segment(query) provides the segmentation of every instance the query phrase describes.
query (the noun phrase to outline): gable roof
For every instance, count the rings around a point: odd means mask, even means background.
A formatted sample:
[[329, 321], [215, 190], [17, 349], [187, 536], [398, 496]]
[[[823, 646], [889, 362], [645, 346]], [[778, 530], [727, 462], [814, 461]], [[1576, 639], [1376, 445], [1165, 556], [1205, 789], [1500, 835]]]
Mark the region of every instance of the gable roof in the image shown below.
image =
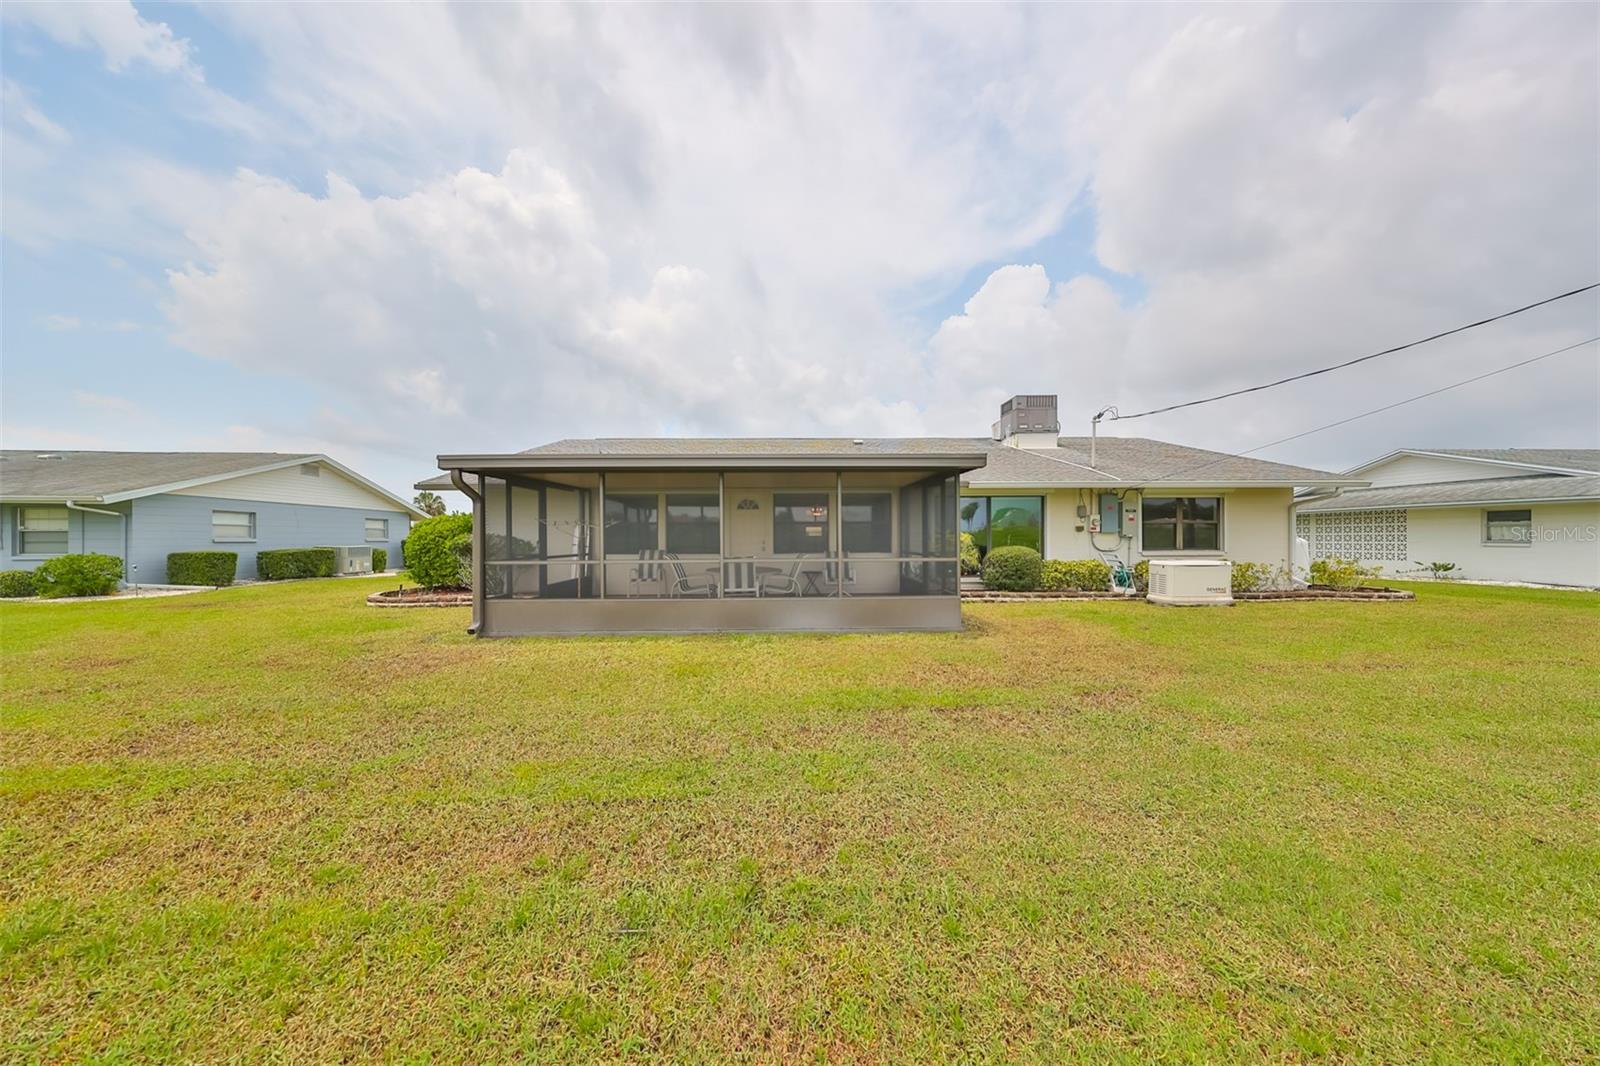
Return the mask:
[[1532, 475], [1356, 489], [1308, 500], [1298, 506], [1299, 513], [1313, 513], [1419, 507], [1467, 506], [1479, 504], [1524, 503], [1600, 500], [1600, 475]]
[[1554, 449], [1532, 448], [1468, 449], [1416, 449], [1407, 448], [1396, 450], [1348, 470], [1352, 474], [1361, 473], [1405, 455], [1455, 459], [1501, 466], [1520, 466], [1533, 470], [1564, 474], [1600, 473], [1600, 449]]
[[[1099, 438], [1094, 468], [1089, 466], [1089, 437], [1059, 437], [1056, 448], [1019, 448], [984, 437], [917, 437], [901, 438], [569, 438], [506, 455], [440, 455], [441, 469], [505, 467], [625, 468], [631, 463], [666, 466], [736, 461], [747, 466], [767, 461], [791, 466], [813, 461], [826, 466], [832, 460], [881, 467], [895, 463], [964, 465], [963, 484], [983, 488], [1138, 487], [1153, 485], [1189, 485], [1274, 487], [1304, 485], [1331, 487], [1365, 484], [1359, 478], [1141, 438]], [[417, 488], [450, 489], [449, 477], [437, 476], [418, 482]]]
[[141, 452], [9, 449], [0, 452], [0, 501], [110, 503], [202, 485], [231, 478], [315, 462], [326, 465], [418, 518], [425, 516], [416, 507], [321, 453], [199, 452]]

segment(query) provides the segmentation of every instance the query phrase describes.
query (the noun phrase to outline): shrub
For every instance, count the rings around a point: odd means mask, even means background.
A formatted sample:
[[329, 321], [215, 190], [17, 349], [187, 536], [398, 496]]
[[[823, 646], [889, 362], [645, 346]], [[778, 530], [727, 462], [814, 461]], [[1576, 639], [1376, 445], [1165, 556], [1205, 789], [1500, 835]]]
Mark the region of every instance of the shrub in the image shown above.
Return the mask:
[[1111, 570], [1109, 564], [1100, 560], [1050, 560], [1043, 563], [1042, 572], [1042, 588], [1047, 591], [1073, 590], [1088, 591], [1106, 591], [1110, 590]]
[[167, 583], [181, 585], [224, 586], [233, 584], [237, 569], [237, 553], [222, 551], [171, 552], [167, 557]]
[[1004, 591], [1033, 591], [1039, 588], [1043, 564], [1040, 554], [1032, 548], [1019, 545], [996, 547], [989, 552], [983, 563], [982, 572], [983, 582], [986, 588]]
[[1375, 579], [1381, 571], [1381, 566], [1364, 567], [1358, 559], [1334, 556], [1312, 561], [1310, 575], [1312, 584], [1325, 586], [1335, 589], [1348, 589], [1358, 587], [1365, 581]]
[[387, 550], [382, 548], [375, 548], [372, 552], [372, 568], [374, 572], [380, 572], [387, 569]]
[[963, 575], [975, 575], [979, 573], [981, 568], [981, 560], [973, 535], [964, 531], [959, 538], [959, 550], [960, 570]]
[[25, 570], [10, 570], [0, 572], [0, 598], [17, 598], [30, 597], [36, 595], [36, 580], [33, 572]]
[[470, 564], [472, 517], [468, 513], [430, 517], [414, 524], [402, 545], [404, 561], [411, 578], [416, 583], [427, 587], [466, 586], [470, 584], [471, 570]]
[[1143, 593], [1148, 592], [1148, 584], [1149, 564], [1148, 560], [1141, 560], [1132, 567], [1135, 587], [1138, 592]]
[[40, 564], [34, 573], [38, 595], [47, 598], [108, 595], [116, 590], [123, 574], [123, 561], [115, 556], [96, 553], [58, 555]]
[[1436, 580], [1448, 580], [1458, 568], [1456, 563], [1441, 561], [1425, 562], [1417, 561], [1415, 565], [1422, 571], [1427, 573], [1430, 577]]
[[1270, 588], [1274, 582], [1275, 572], [1269, 564], [1253, 562], [1237, 562], [1232, 565], [1231, 587], [1232, 592], [1237, 593], [1258, 591]]
[[258, 552], [256, 558], [258, 576], [263, 580], [277, 580], [303, 578], [330, 577], [335, 575], [336, 561], [334, 549], [330, 547], [314, 547], [316, 548], [283, 549]]

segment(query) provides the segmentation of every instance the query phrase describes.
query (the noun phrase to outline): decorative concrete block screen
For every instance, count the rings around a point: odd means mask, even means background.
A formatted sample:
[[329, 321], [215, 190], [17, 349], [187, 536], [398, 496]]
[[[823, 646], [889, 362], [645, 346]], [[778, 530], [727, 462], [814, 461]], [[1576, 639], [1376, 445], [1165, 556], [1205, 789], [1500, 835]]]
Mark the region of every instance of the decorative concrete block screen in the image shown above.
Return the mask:
[[1410, 562], [1407, 532], [1407, 510], [1401, 509], [1372, 511], [1329, 512], [1316, 514], [1299, 514], [1296, 519], [1297, 535], [1308, 540], [1312, 558], [1342, 557], [1381, 562]]

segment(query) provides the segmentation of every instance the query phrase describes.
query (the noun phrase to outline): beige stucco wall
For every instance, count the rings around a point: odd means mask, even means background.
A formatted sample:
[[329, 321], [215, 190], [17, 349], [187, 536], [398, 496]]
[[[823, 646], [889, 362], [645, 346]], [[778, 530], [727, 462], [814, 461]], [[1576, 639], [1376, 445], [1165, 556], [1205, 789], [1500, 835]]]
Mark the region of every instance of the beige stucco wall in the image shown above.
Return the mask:
[[[1292, 488], [1247, 489], [1197, 487], [1158, 495], [1218, 496], [1223, 498], [1222, 550], [1215, 553], [1184, 552], [1178, 553], [1143, 553], [1140, 535], [1130, 539], [1106, 534], [1090, 535], [1086, 521], [1076, 515], [1080, 501], [1095, 512], [1098, 490], [1063, 489], [1045, 492], [1044, 557], [1051, 559], [1086, 559], [1099, 557], [1096, 549], [1113, 550], [1130, 565], [1143, 559], [1174, 555], [1192, 557], [1210, 554], [1241, 562], [1260, 562], [1276, 568], [1288, 566]], [[1030, 495], [1024, 491], [992, 492], [973, 490], [962, 495]], [[1125, 493], [1124, 504], [1137, 507], [1141, 496], [1136, 489]]]
[[[1506, 581], [1593, 587], [1600, 586], [1600, 502], [1524, 504], [1531, 512], [1535, 538], [1528, 544], [1488, 544], [1484, 542], [1485, 507], [1410, 508], [1405, 515], [1405, 561], [1362, 559], [1368, 565], [1382, 565], [1385, 575], [1410, 577], [1418, 562], [1454, 562], [1458, 568], [1452, 576], [1473, 580]], [[1518, 509], [1518, 505], [1509, 502], [1494, 509]]]

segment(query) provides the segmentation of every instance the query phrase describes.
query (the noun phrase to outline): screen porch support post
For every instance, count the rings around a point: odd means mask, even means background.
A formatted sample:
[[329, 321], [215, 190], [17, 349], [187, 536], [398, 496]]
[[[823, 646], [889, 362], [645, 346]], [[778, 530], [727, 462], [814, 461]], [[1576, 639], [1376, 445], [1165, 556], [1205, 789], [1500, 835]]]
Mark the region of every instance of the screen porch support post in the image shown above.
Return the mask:
[[726, 575], [725, 555], [726, 551], [727, 523], [725, 500], [725, 471], [719, 471], [718, 479], [719, 548], [717, 558], [716, 583], [717, 597], [722, 599], [725, 593]]
[[596, 567], [599, 575], [597, 593], [597, 598], [604, 599], [606, 595], [605, 534], [606, 473], [602, 469], [598, 474], [598, 505], [595, 523]]
[[842, 599], [844, 579], [843, 530], [844, 509], [843, 502], [843, 480], [842, 471], [836, 471], [836, 518], [835, 522], [836, 538], [836, 598]]
[[482, 630], [484, 610], [485, 560], [485, 537], [484, 532], [485, 514], [482, 476], [477, 477], [476, 488], [468, 486], [459, 469], [451, 469], [448, 474], [454, 487], [468, 497], [472, 504], [473, 518], [471, 537], [472, 553], [471, 565], [472, 603], [472, 620], [468, 630], [469, 635], [476, 635]]

